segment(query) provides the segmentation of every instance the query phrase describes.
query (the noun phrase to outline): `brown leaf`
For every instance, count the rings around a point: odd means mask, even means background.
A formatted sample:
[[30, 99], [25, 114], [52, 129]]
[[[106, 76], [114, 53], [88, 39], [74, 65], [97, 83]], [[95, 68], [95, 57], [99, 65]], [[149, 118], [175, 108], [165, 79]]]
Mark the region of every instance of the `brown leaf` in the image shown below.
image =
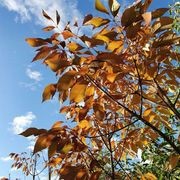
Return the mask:
[[44, 60], [45, 64], [46, 64], [55, 72], [56, 72], [60, 69], [66, 67], [70, 65], [70, 63], [71, 62], [67, 61], [66, 55], [63, 53], [56, 53], [56, 52], [51, 54]]
[[99, 11], [104, 13], [109, 14], [108, 10], [107, 10], [100, 0], [95, 0], [95, 8]]
[[62, 75], [59, 80], [57, 84], [57, 87], [58, 91], [68, 90], [73, 84], [75, 79], [74, 78], [77, 73], [76, 71], [68, 71], [68, 72]]
[[105, 115], [105, 111], [103, 106], [97, 103], [96, 102], [93, 106], [93, 111], [94, 109], [95, 116], [97, 119], [102, 121], [104, 119]]
[[37, 53], [35, 57], [33, 58], [32, 62], [38, 60], [46, 58], [51, 50], [51, 49], [47, 47], [43, 47], [45, 48], [43, 49]]
[[160, 17], [166, 13], [169, 9], [170, 8], [158, 8], [160, 9], [156, 9], [156, 10], [152, 12], [152, 19], [154, 19]]
[[47, 130], [43, 129], [31, 128], [29, 128], [27, 129], [21, 133], [19, 134], [25, 137], [31, 136], [32, 135], [36, 136], [47, 132]]
[[48, 150], [48, 157], [49, 159], [54, 156], [54, 155], [57, 151], [58, 142], [57, 141], [53, 141], [49, 147]]
[[141, 12], [144, 13], [145, 13], [152, 2], [152, 0], [145, 0], [145, 1], [142, 6], [141, 8]]
[[33, 154], [34, 154], [50, 146], [52, 142], [53, 138], [54, 140], [55, 135], [51, 134], [43, 134], [39, 136], [35, 144]]
[[52, 21], [52, 18], [43, 10], [42, 9], [42, 13], [45, 18]]
[[37, 47], [40, 46], [48, 44], [46, 43], [48, 42], [41, 38], [27, 38], [25, 39], [28, 44], [33, 47]]
[[56, 84], [50, 84], [46, 86], [43, 92], [42, 97], [42, 102], [46, 101], [47, 100], [48, 100], [53, 97], [56, 91]]
[[93, 18], [92, 14], [89, 14], [85, 16], [83, 21], [83, 25], [87, 22]]
[[93, 172], [91, 175], [89, 180], [98, 180], [102, 172], [100, 171], [95, 171], [97, 172]]
[[60, 20], [60, 16], [57, 10], [56, 11], [56, 18], [57, 26], [59, 24]]
[[46, 31], [50, 31], [54, 29], [56, 27], [52, 26], [48, 26], [42, 29], [42, 30]]
[[136, 13], [135, 8], [133, 5], [132, 7], [125, 9], [125, 10], [122, 15], [121, 22], [122, 26], [125, 26], [126, 27], [132, 24], [134, 21], [136, 17]]

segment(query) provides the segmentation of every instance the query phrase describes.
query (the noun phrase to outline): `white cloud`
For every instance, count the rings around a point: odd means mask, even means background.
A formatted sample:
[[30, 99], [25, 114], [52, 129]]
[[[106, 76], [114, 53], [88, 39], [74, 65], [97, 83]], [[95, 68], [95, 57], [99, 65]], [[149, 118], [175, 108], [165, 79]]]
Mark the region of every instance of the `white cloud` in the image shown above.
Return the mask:
[[32, 124], [32, 121], [37, 117], [31, 112], [29, 112], [25, 115], [18, 116], [13, 119], [12, 125], [12, 129], [14, 133], [14, 134], [18, 134], [20, 133], [27, 128]]
[[29, 68], [27, 68], [26, 71], [27, 76], [31, 79], [36, 81], [37, 82], [42, 80], [42, 76], [40, 72], [38, 71], [34, 71]]
[[[44, 25], [47, 24], [47, 20], [46, 19], [42, 17], [42, 9], [44, 9], [50, 16], [54, 16], [56, 10], [58, 10], [62, 20], [65, 22], [72, 19], [81, 18], [81, 14], [78, 9], [77, 6], [77, 4], [78, 0], [32, 0], [0, 0], [0, 5], [1, 5], [7, 8], [8, 10], [16, 12], [21, 19], [22, 23], [23, 22], [31, 20], [35, 21], [36, 23]], [[17, 16], [16, 19], [17, 21]]]
[[30, 136], [26, 138], [29, 140], [29, 146], [26, 148], [32, 152], [34, 148], [36, 137], [34, 136]]
[[6, 162], [12, 160], [10, 157], [11, 156], [6, 156], [8, 157], [1, 157], [0, 160], [4, 162]]

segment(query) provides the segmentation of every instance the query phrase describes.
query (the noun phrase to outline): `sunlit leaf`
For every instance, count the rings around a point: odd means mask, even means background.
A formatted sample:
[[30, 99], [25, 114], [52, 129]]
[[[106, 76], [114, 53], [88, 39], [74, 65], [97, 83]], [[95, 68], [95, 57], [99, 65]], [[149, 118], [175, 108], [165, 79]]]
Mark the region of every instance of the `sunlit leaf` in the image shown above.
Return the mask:
[[109, 6], [111, 12], [114, 17], [117, 15], [120, 8], [120, 4], [116, 1], [118, 0], [108, 0]]
[[79, 122], [78, 125], [80, 128], [85, 129], [89, 129], [91, 126], [90, 122], [87, 120], [83, 120]]
[[70, 92], [70, 100], [75, 102], [77, 103], [83, 101], [84, 97], [85, 97], [85, 93], [87, 85], [87, 82], [82, 82], [80, 83], [76, 83], [72, 88]]
[[109, 23], [111, 21], [108, 19], [104, 19], [100, 17], [95, 17], [91, 19], [84, 23], [84, 25], [92, 25], [94, 27], [100, 27]]
[[26, 38], [26, 42], [31, 46], [34, 47], [43, 46], [41, 45], [46, 45], [47, 43], [44, 39], [40, 38]]
[[43, 102], [50, 99], [55, 95], [56, 89], [56, 84], [50, 84], [46, 86], [43, 92], [42, 97], [42, 102]]
[[142, 16], [145, 22], [145, 25], [148, 26], [151, 22], [152, 17], [152, 13], [151, 12], [147, 12], [143, 14], [142, 15]]
[[95, 8], [99, 11], [104, 13], [109, 14], [108, 10], [107, 10], [100, 0], [95, 0]]
[[33, 154], [34, 154], [50, 146], [52, 142], [50, 142], [54, 139], [55, 135], [49, 134], [43, 134], [39, 136], [35, 144]]
[[57, 84], [57, 88], [59, 91], [66, 90], [67, 90], [73, 85], [74, 81], [75, 74], [78, 72], [75, 71], [69, 71], [66, 73], [61, 77], [60, 78]]

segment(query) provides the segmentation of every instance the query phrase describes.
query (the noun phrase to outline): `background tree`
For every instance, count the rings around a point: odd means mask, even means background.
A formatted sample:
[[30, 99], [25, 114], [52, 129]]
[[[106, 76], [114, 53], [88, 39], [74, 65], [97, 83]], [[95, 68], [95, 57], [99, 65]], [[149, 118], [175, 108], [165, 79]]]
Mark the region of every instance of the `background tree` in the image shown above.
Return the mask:
[[[175, 156], [179, 156], [180, 150], [178, 143], [178, 136], [172, 128], [175, 126], [174, 121], [178, 121], [180, 117], [178, 110], [179, 103], [178, 76], [179, 72], [177, 66], [179, 59], [179, 54], [174, 50], [179, 44], [179, 38], [175, 32], [171, 29], [174, 19], [167, 15], [168, 8], [162, 8], [149, 12], [147, 11], [152, 0], [138, 1], [124, 11], [121, 17], [117, 16], [121, 5], [115, 0], [108, 0], [108, 7], [104, 6], [100, 0], [96, 0], [95, 5], [96, 9], [104, 14], [100, 17], [94, 17], [91, 13], [84, 17], [83, 22], [71, 22], [66, 25], [62, 31], [57, 29], [61, 19], [57, 11], [56, 14], [56, 22], [43, 10], [43, 17], [55, 24], [42, 29], [45, 31], [57, 30], [48, 38], [27, 38], [26, 40], [32, 47], [38, 47], [36, 55], [32, 61], [42, 60], [58, 77], [58, 81], [46, 86], [42, 96], [43, 101], [51, 99], [55, 93], [59, 94], [59, 101], [67, 105], [59, 109], [69, 117], [70, 125], [66, 127], [61, 121], [57, 122], [48, 130], [44, 129], [30, 128], [20, 134], [26, 137], [31, 135], [38, 136], [34, 148], [34, 154], [44, 149], [48, 149], [49, 162], [48, 165], [59, 175], [61, 179], [100, 179], [102, 176], [108, 179], [133, 179], [135, 175], [126, 169], [131, 165], [132, 160], [137, 154], [138, 149], [145, 149], [158, 139], [162, 142], [166, 142]], [[146, 178], [157, 179], [156, 175], [146, 171], [146, 174], [141, 174], [140, 178], [144, 179]], [[169, 134], [165, 133], [167, 128], [170, 132]], [[170, 116], [174, 120], [170, 122]]]

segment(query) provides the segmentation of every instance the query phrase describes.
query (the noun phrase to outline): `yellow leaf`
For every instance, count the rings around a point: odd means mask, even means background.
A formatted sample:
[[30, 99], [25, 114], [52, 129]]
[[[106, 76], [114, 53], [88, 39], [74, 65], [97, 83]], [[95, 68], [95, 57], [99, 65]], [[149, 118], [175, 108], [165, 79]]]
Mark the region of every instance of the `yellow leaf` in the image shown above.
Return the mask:
[[109, 23], [111, 21], [108, 19], [104, 19], [100, 17], [95, 17], [91, 19], [84, 24], [85, 25], [91, 25], [95, 27], [99, 27]]
[[90, 125], [89, 121], [85, 120], [83, 120], [79, 122], [78, 125], [80, 128], [85, 129], [89, 129], [91, 127], [91, 123]]
[[77, 103], [83, 101], [84, 97], [85, 97], [85, 93], [87, 85], [87, 84], [86, 82], [82, 82], [80, 83], [76, 83], [72, 88], [70, 92], [70, 99], [71, 101], [75, 101]]
[[67, 154], [69, 151], [73, 149], [73, 145], [71, 144], [67, 144], [61, 149], [61, 153]]
[[86, 88], [85, 95], [85, 96], [89, 96], [87, 97], [94, 95], [95, 88], [93, 87], [95, 86], [89, 86]]
[[107, 76], [107, 80], [111, 82], [112, 83], [115, 81], [117, 74], [113, 73], [108, 73]]
[[119, 53], [122, 49], [123, 47], [123, 42], [121, 41], [113, 41], [109, 43], [107, 47], [107, 49], [111, 51], [118, 50]]
[[98, 11], [103, 12], [109, 14], [107, 10], [100, 0], [96, 0], [95, 3], [95, 7]]
[[149, 116], [149, 115], [152, 111], [152, 109], [146, 109], [143, 114], [145, 116]]
[[78, 51], [84, 48], [80, 45], [74, 42], [70, 42], [72, 43], [68, 43], [67, 46], [68, 47], [70, 51], [75, 52], [73, 51]]
[[56, 91], [56, 84], [50, 84], [46, 86], [43, 92], [42, 97], [42, 102], [46, 101], [47, 100], [48, 100], [53, 97]]
[[107, 43], [109, 43], [109, 38], [107, 36], [99, 34], [98, 33], [95, 37], [95, 39], [101, 40]]
[[44, 39], [40, 38], [26, 38], [26, 41], [30, 46], [35, 47], [41, 46], [47, 44], [47, 43]]
[[120, 4], [115, 0], [109, 0], [109, 7], [111, 12], [114, 17], [117, 15], [120, 8]]
[[141, 175], [141, 180], [157, 180], [157, 178], [154, 174], [150, 173], [148, 173], [144, 174], [142, 177]]

